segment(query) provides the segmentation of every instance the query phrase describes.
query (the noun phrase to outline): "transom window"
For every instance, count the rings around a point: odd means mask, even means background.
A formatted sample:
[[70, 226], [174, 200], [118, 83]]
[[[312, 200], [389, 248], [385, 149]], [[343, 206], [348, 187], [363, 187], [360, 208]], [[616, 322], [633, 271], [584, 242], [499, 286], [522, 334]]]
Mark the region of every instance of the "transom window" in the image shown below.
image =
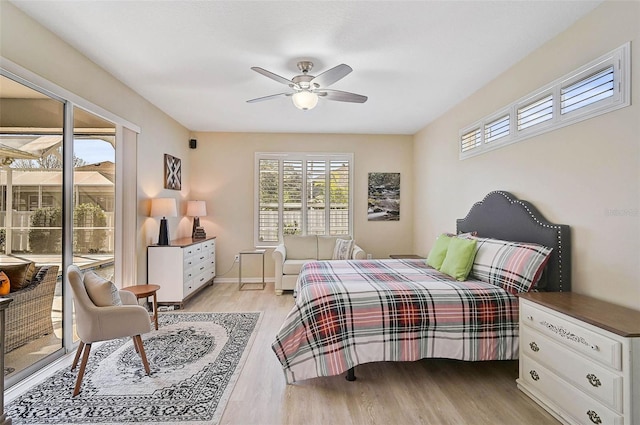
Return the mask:
[[458, 142], [460, 159], [464, 159], [550, 131], [630, 105], [630, 42], [626, 44], [536, 91], [522, 98], [500, 110], [460, 130]]
[[256, 153], [255, 160], [255, 246], [275, 246], [281, 241], [283, 235], [352, 235], [352, 182], [353, 154], [293, 153]]

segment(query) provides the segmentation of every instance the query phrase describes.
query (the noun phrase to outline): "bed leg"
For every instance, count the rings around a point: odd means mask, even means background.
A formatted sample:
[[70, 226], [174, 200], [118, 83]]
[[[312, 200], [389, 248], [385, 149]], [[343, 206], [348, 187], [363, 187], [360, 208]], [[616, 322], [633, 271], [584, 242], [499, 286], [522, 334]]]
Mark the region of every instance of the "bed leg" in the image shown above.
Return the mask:
[[356, 380], [355, 371], [355, 367], [351, 368], [347, 371], [347, 374], [345, 378], [348, 381], [354, 381]]

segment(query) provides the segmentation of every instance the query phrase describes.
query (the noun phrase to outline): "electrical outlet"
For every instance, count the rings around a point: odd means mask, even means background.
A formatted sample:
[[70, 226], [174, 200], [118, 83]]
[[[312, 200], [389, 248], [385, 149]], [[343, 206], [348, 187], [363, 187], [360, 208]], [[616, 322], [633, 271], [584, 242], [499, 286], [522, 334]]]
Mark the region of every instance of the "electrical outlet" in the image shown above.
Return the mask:
[[234, 263], [240, 262], [239, 261], [239, 256], [237, 253], [234, 258]]

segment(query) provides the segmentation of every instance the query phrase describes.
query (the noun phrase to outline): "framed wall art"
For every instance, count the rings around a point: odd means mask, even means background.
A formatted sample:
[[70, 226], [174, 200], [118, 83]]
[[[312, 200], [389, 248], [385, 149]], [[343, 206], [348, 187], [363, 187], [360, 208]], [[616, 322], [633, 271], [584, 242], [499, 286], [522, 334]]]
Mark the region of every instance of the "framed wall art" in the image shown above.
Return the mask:
[[167, 189], [177, 190], [181, 190], [181, 160], [178, 158], [168, 154], [164, 154], [164, 168], [165, 182], [164, 187]]
[[378, 173], [374, 172], [368, 174], [368, 221], [400, 221], [400, 173]]

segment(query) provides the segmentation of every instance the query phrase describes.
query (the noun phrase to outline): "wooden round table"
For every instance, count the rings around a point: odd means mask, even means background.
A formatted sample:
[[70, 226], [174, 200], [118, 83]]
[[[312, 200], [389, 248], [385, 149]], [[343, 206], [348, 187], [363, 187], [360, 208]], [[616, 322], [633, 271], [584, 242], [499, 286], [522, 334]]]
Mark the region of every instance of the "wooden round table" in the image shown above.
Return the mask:
[[144, 298], [148, 298], [149, 296], [153, 296], [153, 319], [155, 323], [155, 329], [158, 330], [158, 321], [157, 298], [157, 292], [160, 288], [160, 286], [155, 284], [149, 284], [147, 285], [136, 285], [123, 288], [123, 289], [133, 293], [136, 297], [136, 299]]

